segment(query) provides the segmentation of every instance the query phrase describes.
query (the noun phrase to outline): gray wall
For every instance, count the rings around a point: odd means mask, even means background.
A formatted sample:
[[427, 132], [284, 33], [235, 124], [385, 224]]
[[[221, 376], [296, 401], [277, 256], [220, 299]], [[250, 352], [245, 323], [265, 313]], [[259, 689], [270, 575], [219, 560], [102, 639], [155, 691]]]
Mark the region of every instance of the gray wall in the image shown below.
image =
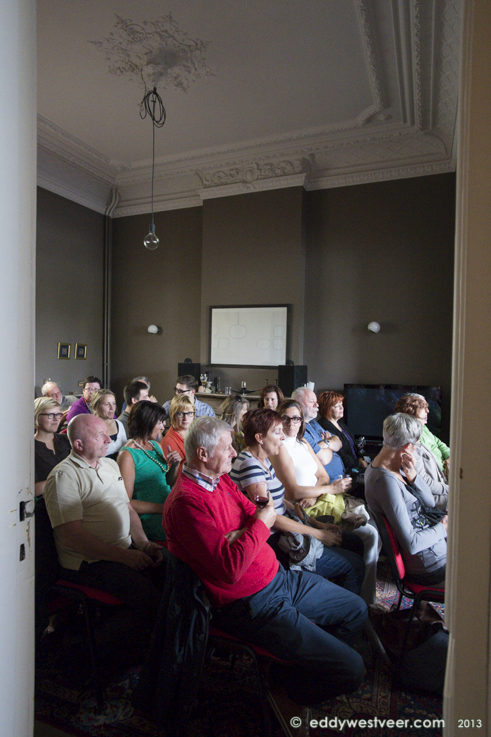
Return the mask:
[[[308, 251], [306, 270], [306, 325], [305, 356], [309, 369], [309, 379], [316, 382], [316, 389], [342, 389], [344, 383], [402, 383], [443, 386], [443, 433], [448, 437], [451, 367], [452, 329], [455, 177], [447, 174], [313, 192], [308, 195]], [[380, 334], [370, 333], [366, 327], [373, 319], [381, 324]]]
[[[199, 362], [200, 326], [202, 214], [201, 208], [190, 208], [155, 214], [155, 225], [160, 244], [156, 251], [148, 251], [143, 245], [143, 238], [149, 231], [150, 215], [120, 218], [113, 220], [113, 250], [111, 324], [111, 385], [121, 403], [123, 386], [137, 375], [144, 374], [151, 380], [153, 394], [161, 401], [172, 397], [178, 362], [187, 357]], [[146, 329], [152, 323], [162, 328], [158, 335], [149, 334]]]
[[[58, 382], [65, 393], [79, 391], [78, 382], [88, 375], [102, 375], [103, 258], [104, 232], [104, 217], [82, 206], [38, 187], [37, 212], [36, 307], [36, 358], [35, 387], [37, 397], [44, 380], [49, 377]], [[71, 358], [67, 360], [57, 359], [57, 342], [71, 343]], [[74, 351], [76, 342], [87, 345], [87, 360], [74, 360]]]

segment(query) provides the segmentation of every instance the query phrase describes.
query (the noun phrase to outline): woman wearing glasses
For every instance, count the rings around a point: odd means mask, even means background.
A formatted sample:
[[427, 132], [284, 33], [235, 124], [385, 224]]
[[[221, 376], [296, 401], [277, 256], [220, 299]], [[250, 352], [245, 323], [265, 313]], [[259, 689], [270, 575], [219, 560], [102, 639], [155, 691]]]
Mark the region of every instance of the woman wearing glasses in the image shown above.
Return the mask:
[[52, 469], [69, 455], [71, 448], [67, 435], [56, 431], [63, 415], [59, 404], [51, 397], [42, 397], [34, 400], [35, 448], [35, 570], [36, 639], [40, 638], [49, 622], [46, 604], [50, 589], [59, 576], [59, 566], [54, 545], [51, 525], [47, 512], [43, 496], [46, 480]]
[[35, 496], [40, 497], [43, 493], [46, 480], [52, 469], [69, 455], [71, 448], [67, 435], [56, 432], [63, 414], [58, 403], [53, 398], [43, 397], [34, 400], [35, 448]]
[[191, 399], [185, 393], [174, 397], [171, 402], [169, 408], [169, 413], [171, 425], [161, 442], [162, 450], [167, 459], [170, 452], [176, 452], [179, 456], [179, 465], [177, 472], [176, 479], [180, 477], [185, 460], [184, 440], [187, 430], [192, 422], [195, 418], [195, 407]]
[[[344, 493], [347, 489], [343, 478], [331, 482], [327, 473], [311, 447], [303, 438], [305, 424], [301, 407], [295, 400], [287, 399], [280, 404], [278, 412], [282, 420], [285, 438], [279, 453], [270, 459], [277, 476], [285, 487], [285, 497], [293, 503], [308, 499], [314, 501], [325, 493], [334, 504], [334, 508], [339, 516], [344, 512]], [[360, 595], [368, 604], [375, 603], [376, 583], [376, 572], [379, 542], [377, 529], [369, 523], [348, 534], [344, 532], [345, 544], [353, 549], [353, 536], [360, 538], [363, 544], [362, 554], [365, 562], [365, 576]]]
[[242, 420], [249, 407], [249, 401], [245, 398], [237, 394], [233, 394], [225, 399], [220, 406], [219, 417], [230, 425], [232, 429], [232, 433], [233, 447], [239, 454], [244, 447], [244, 438], [242, 426]]
[[162, 515], [164, 503], [175, 481], [177, 468], [181, 457], [173, 450], [165, 460], [160, 444], [164, 427], [165, 413], [162, 407], [150, 401], [144, 400], [133, 405], [128, 417], [128, 430], [132, 438], [121, 450], [117, 460], [131, 504], [140, 517], [143, 528], [149, 540], [158, 541], [166, 540], [162, 525]]

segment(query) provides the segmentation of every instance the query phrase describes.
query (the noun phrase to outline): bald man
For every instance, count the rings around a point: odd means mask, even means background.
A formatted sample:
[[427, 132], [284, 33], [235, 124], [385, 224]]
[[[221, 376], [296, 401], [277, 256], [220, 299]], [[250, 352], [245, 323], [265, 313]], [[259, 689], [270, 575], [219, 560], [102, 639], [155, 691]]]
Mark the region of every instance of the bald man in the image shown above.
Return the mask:
[[144, 636], [148, 635], [156, 615], [165, 573], [162, 549], [158, 544], [149, 541], [142, 528], [140, 518], [131, 505], [117, 463], [105, 457], [110, 440], [104, 421], [94, 415], [80, 414], [73, 418], [68, 426], [68, 435], [72, 448], [70, 455], [53, 469], [46, 482], [44, 497], [53, 530], [59, 561], [62, 568], [61, 578], [104, 590], [120, 598], [131, 610], [131, 629]]

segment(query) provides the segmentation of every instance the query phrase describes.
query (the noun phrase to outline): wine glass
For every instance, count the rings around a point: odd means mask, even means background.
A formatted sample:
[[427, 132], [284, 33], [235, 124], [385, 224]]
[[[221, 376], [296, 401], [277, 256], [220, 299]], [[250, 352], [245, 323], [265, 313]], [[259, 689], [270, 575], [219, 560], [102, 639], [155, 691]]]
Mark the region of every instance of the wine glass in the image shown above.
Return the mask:
[[259, 508], [264, 508], [268, 504], [269, 500], [269, 494], [265, 483], [256, 483], [254, 495], [254, 501]]

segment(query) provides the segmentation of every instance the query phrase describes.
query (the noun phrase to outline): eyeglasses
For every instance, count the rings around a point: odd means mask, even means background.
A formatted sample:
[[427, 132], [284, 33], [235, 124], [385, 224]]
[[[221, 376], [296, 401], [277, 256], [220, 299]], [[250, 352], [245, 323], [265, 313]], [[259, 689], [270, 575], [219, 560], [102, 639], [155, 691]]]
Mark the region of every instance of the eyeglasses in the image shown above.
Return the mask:
[[41, 413], [40, 417], [41, 416], [45, 416], [48, 417], [49, 420], [52, 420], [57, 419], [58, 420], [62, 418], [63, 417], [63, 413]]
[[303, 419], [299, 416], [295, 416], [291, 417], [285, 415], [285, 416], [282, 417], [282, 423], [286, 425], [292, 423], [292, 424], [296, 424], [300, 423]]
[[191, 389], [187, 389], [185, 390], [179, 389], [176, 387], [174, 387], [174, 391], [176, 395], [181, 395], [191, 391]]
[[195, 411], [183, 412], [179, 411], [176, 413], [176, 417], [181, 418], [183, 418], [189, 416], [195, 416]]

